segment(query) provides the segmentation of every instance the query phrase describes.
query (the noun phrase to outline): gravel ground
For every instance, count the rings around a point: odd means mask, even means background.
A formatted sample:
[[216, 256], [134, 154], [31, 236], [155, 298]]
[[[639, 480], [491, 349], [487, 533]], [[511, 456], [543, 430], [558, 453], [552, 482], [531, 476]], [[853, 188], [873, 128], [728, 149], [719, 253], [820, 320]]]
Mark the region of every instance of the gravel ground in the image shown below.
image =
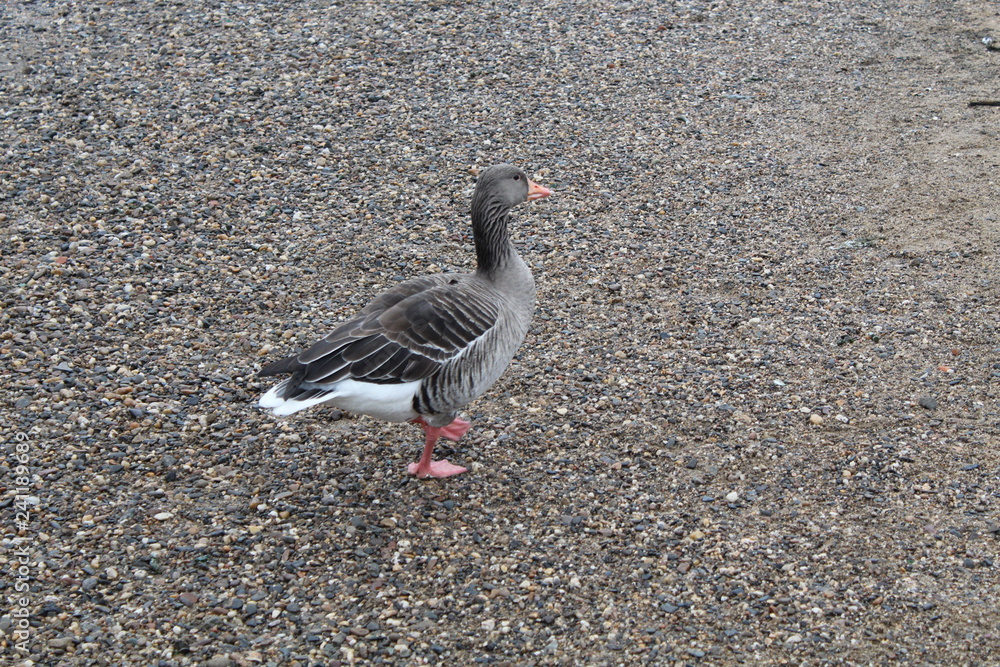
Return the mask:
[[[0, 8], [0, 247], [3, 456], [0, 504], [3, 659], [38, 665], [264, 665], [1000, 664], [1000, 415], [998, 109], [967, 104], [996, 98], [1000, 57], [980, 40], [1000, 33], [996, 7], [975, 2], [634, 2], [150, 1], [93, 3], [13, 0]], [[556, 194], [517, 211], [514, 233], [540, 288], [537, 318], [520, 355], [498, 385], [465, 413], [476, 423], [463, 442], [441, 451], [471, 472], [445, 481], [414, 481], [403, 473], [421, 447], [420, 429], [320, 410], [280, 420], [255, 408], [261, 364], [302, 346], [388, 285], [419, 273], [465, 270], [473, 263], [467, 215], [475, 168], [514, 161]]]

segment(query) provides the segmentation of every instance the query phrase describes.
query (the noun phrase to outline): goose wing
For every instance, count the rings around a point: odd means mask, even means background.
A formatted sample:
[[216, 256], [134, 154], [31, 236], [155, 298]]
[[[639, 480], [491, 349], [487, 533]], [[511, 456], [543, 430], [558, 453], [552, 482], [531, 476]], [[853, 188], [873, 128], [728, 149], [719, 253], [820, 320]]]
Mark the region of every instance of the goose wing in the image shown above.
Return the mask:
[[300, 354], [272, 363], [261, 370], [259, 375], [272, 375], [289, 372], [296, 374], [284, 391], [286, 397], [294, 393], [300, 383], [326, 384], [348, 379], [384, 384], [403, 383], [426, 378], [451, 360], [461, 355], [496, 325], [500, 310], [492, 294], [469, 275], [439, 275], [418, 278], [402, 283], [378, 296], [355, 316]]

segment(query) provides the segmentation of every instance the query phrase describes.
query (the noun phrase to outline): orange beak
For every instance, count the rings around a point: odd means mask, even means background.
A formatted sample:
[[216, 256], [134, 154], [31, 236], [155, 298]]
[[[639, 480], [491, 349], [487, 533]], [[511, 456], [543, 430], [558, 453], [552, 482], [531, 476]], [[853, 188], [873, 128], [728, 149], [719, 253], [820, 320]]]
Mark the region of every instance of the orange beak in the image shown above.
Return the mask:
[[549, 196], [552, 192], [551, 190], [540, 185], [528, 179], [528, 195], [527, 200], [532, 201]]

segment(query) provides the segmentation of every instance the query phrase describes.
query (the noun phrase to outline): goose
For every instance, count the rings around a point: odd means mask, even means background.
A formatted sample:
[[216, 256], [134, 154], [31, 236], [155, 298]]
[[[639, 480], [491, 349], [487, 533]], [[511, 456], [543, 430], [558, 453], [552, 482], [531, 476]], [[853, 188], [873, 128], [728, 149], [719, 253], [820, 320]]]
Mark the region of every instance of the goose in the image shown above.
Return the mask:
[[258, 405], [282, 417], [323, 403], [390, 422], [412, 422], [424, 428], [425, 442], [421, 458], [407, 467], [408, 473], [418, 478], [445, 478], [468, 470], [444, 460], [432, 460], [433, 451], [440, 436], [457, 442], [471, 426], [458, 417], [458, 411], [485, 392], [501, 376], [524, 340], [534, 311], [535, 289], [531, 272], [510, 241], [508, 226], [509, 211], [517, 205], [549, 196], [552, 191], [530, 180], [520, 168], [502, 163], [480, 173], [470, 206], [477, 267], [472, 274], [432, 274], [405, 281], [378, 295], [355, 315], [301, 353], [271, 363], [260, 370], [258, 376], [291, 375], [265, 392]]

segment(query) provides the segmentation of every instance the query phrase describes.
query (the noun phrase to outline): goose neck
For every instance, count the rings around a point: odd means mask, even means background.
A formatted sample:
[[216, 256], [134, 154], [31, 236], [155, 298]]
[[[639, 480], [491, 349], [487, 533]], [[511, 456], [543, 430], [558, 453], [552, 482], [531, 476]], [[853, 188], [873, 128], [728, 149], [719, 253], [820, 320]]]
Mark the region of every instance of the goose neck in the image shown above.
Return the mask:
[[478, 265], [477, 271], [489, 275], [493, 273], [505, 264], [514, 251], [509, 238], [508, 225], [508, 218], [509, 208], [495, 202], [486, 201], [485, 205], [475, 206], [472, 211], [473, 233]]

